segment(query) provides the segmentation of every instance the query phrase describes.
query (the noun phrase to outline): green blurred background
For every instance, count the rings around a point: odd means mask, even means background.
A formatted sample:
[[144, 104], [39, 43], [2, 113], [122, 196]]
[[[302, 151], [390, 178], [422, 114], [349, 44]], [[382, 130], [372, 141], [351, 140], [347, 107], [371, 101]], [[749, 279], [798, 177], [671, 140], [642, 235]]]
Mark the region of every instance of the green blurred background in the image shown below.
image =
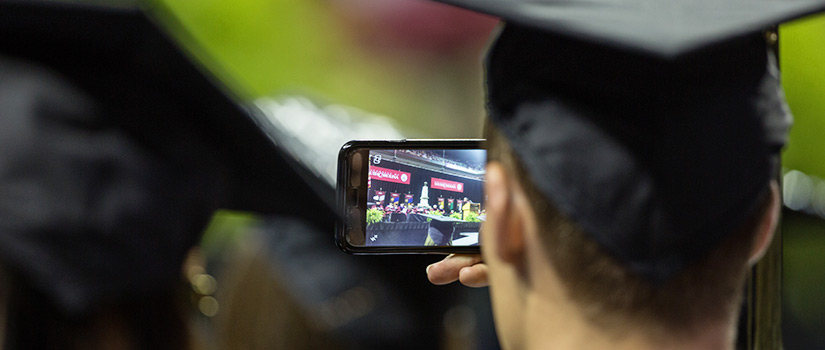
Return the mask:
[[[156, 4], [191, 35], [181, 41], [241, 98], [251, 101], [260, 97], [299, 94], [324, 102], [344, 104], [391, 117], [410, 137], [480, 137], [483, 112], [481, 58], [486, 38], [492, 28], [491, 19], [480, 17], [472, 19], [473, 32], [452, 34], [464, 37], [454, 42], [432, 42], [407, 33], [390, 35], [393, 23], [387, 23], [386, 13], [364, 8], [365, 0], [162, 0]], [[780, 26], [780, 64], [788, 100], [795, 117], [790, 143], [783, 156], [784, 171], [799, 170], [815, 181], [825, 177], [825, 20], [824, 16], [815, 16]], [[786, 211], [783, 224], [784, 240], [784, 322], [787, 348], [825, 348], [825, 221], [812, 210]], [[411, 2], [414, 10], [425, 11], [442, 5], [422, 4], [417, 0], [371, 0], [370, 5]]]
[[[371, 37], [384, 35], [385, 23], [367, 16], [385, 13], [380, 11], [364, 13], [344, 10], [347, 6], [366, 7], [364, 0], [197, 0], [159, 1], [189, 33], [194, 41], [184, 43], [238, 93], [248, 99], [285, 94], [305, 94], [318, 100], [344, 104], [391, 117], [412, 136], [443, 137], [476, 137], [480, 135], [482, 111], [481, 54], [487, 35], [474, 35], [481, 40], [470, 40], [464, 47], [432, 49], [401, 33], [386, 40], [398, 39], [398, 43], [370, 42]], [[418, 11], [446, 6], [412, 0], [413, 10]], [[415, 44], [411, 49], [400, 45], [404, 39]], [[493, 23], [491, 18], [475, 15], [479, 20]]]
[[[821, 180], [825, 175], [825, 16], [815, 16], [781, 26], [779, 31], [780, 61], [783, 83], [788, 101], [795, 118], [788, 147], [783, 155], [783, 164], [786, 170], [797, 170], [810, 176], [818, 185], [819, 190], [810, 191], [812, 201], [823, 202], [825, 184]], [[814, 215], [786, 210], [783, 220], [784, 248], [783, 319], [786, 347], [797, 349], [825, 349], [825, 221], [821, 209]], [[785, 185], [786, 204], [787, 194], [810, 189], [789, 188], [787, 181]]]

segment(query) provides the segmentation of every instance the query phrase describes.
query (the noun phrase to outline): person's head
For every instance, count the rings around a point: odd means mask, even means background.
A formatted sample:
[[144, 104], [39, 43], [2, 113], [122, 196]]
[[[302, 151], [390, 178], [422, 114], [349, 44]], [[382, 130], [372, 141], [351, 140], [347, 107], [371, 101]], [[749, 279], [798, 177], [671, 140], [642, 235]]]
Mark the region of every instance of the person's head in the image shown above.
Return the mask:
[[482, 235], [484, 257], [489, 266], [491, 290], [499, 335], [506, 346], [517, 346], [525, 326], [522, 314], [503, 311], [517, 304], [532, 310], [537, 297], [552, 302], [556, 316], [563, 314], [569, 327], [580, 325], [612, 337], [641, 332], [650, 341], [688, 339], [718, 328], [730, 339], [747, 269], [760, 257], [770, 242], [778, 210], [778, 191], [772, 179], [776, 172], [775, 158], [784, 142], [790, 119], [763, 35], [757, 33], [736, 38], [678, 59], [641, 54], [547, 33], [530, 27], [507, 24], [487, 55], [488, 125], [488, 165], [485, 188], [488, 215]]
[[[738, 310], [744, 278], [749, 267], [759, 259], [767, 247], [776, 224], [778, 212], [778, 191], [775, 183], [765, 183], [757, 208], [750, 217], [717, 247], [662, 284], [651, 282], [639, 276], [605, 250], [575, 223], [557, 210], [552, 202], [542, 195], [507, 142], [494, 127], [488, 124], [485, 133], [488, 140], [488, 166], [485, 187], [488, 214], [482, 234], [484, 260], [489, 264], [494, 308], [499, 335], [505, 344], [516, 339], [521, 325], [516, 313], [499, 310], [522, 304], [528, 288], [538, 289], [545, 297], [556, 298], [558, 303], [569, 303], [587, 322], [611, 336], [618, 337], [628, 329], [647, 329], [652, 337], [667, 335], [675, 339], [701, 332], [705, 326], [730, 323]], [[572, 309], [559, 309], [560, 314]]]

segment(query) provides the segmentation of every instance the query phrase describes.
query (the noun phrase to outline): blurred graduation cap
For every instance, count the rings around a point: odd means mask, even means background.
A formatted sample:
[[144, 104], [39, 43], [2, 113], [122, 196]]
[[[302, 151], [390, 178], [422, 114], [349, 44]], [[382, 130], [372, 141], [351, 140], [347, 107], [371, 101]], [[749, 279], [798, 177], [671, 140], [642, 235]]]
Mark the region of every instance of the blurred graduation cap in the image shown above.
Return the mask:
[[777, 66], [763, 31], [773, 25], [825, 9], [824, 1], [718, 0], [546, 0], [443, 0], [447, 3], [499, 17], [506, 23], [487, 54], [488, 117], [509, 141], [538, 190], [617, 259], [648, 280], [662, 283], [695, 259], [707, 253], [750, 216], [777, 170], [778, 153], [784, 144], [791, 119], [778, 78]]
[[435, 0], [498, 17], [506, 22], [535, 28], [550, 34], [562, 35], [596, 44], [637, 51], [654, 56], [674, 58], [692, 51], [764, 30], [773, 25], [821, 11], [824, 1], [812, 0], [701, 0], [691, 1], [667, 0], [629, 0], [625, 1], [603, 0]]
[[[0, 260], [54, 300], [58, 307], [71, 315], [86, 312], [101, 300], [130, 293], [137, 295], [180, 280], [180, 265], [187, 250], [196, 244], [212, 212], [218, 208], [258, 211], [306, 218], [320, 226], [332, 227], [334, 190], [282, 151], [259, 111], [247, 106], [179, 46], [179, 42], [194, 42], [158, 2], [119, 1], [88, 1], [0, 0], [0, 131]], [[160, 28], [173, 27], [177, 41]]]

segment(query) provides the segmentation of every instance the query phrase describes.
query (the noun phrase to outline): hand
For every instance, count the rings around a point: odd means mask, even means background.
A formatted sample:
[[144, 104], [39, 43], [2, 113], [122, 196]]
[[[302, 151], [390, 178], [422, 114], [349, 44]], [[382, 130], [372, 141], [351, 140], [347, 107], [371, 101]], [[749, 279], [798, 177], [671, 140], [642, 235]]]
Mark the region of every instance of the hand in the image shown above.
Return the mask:
[[487, 265], [483, 263], [480, 255], [462, 255], [450, 254], [441, 261], [427, 266], [427, 275], [430, 282], [436, 285], [442, 285], [451, 283], [457, 280], [462, 284], [469, 287], [483, 287], [488, 285], [487, 269]]

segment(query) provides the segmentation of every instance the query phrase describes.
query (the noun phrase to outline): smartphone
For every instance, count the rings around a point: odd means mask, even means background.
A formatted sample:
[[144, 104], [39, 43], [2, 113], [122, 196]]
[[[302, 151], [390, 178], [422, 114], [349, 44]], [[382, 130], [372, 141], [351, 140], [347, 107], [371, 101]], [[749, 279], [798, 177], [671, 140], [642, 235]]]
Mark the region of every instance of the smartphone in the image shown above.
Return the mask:
[[338, 163], [337, 203], [340, 214], [336, 232], [336, 244], [345, 252], [356, 254], [450, 253], [480, 253], [480, 226], [486, 219], [485, 197], [483, 190], [486, 160], [485, 140], [477, 139], [452, 140], [349, 141], [340, 149]]

